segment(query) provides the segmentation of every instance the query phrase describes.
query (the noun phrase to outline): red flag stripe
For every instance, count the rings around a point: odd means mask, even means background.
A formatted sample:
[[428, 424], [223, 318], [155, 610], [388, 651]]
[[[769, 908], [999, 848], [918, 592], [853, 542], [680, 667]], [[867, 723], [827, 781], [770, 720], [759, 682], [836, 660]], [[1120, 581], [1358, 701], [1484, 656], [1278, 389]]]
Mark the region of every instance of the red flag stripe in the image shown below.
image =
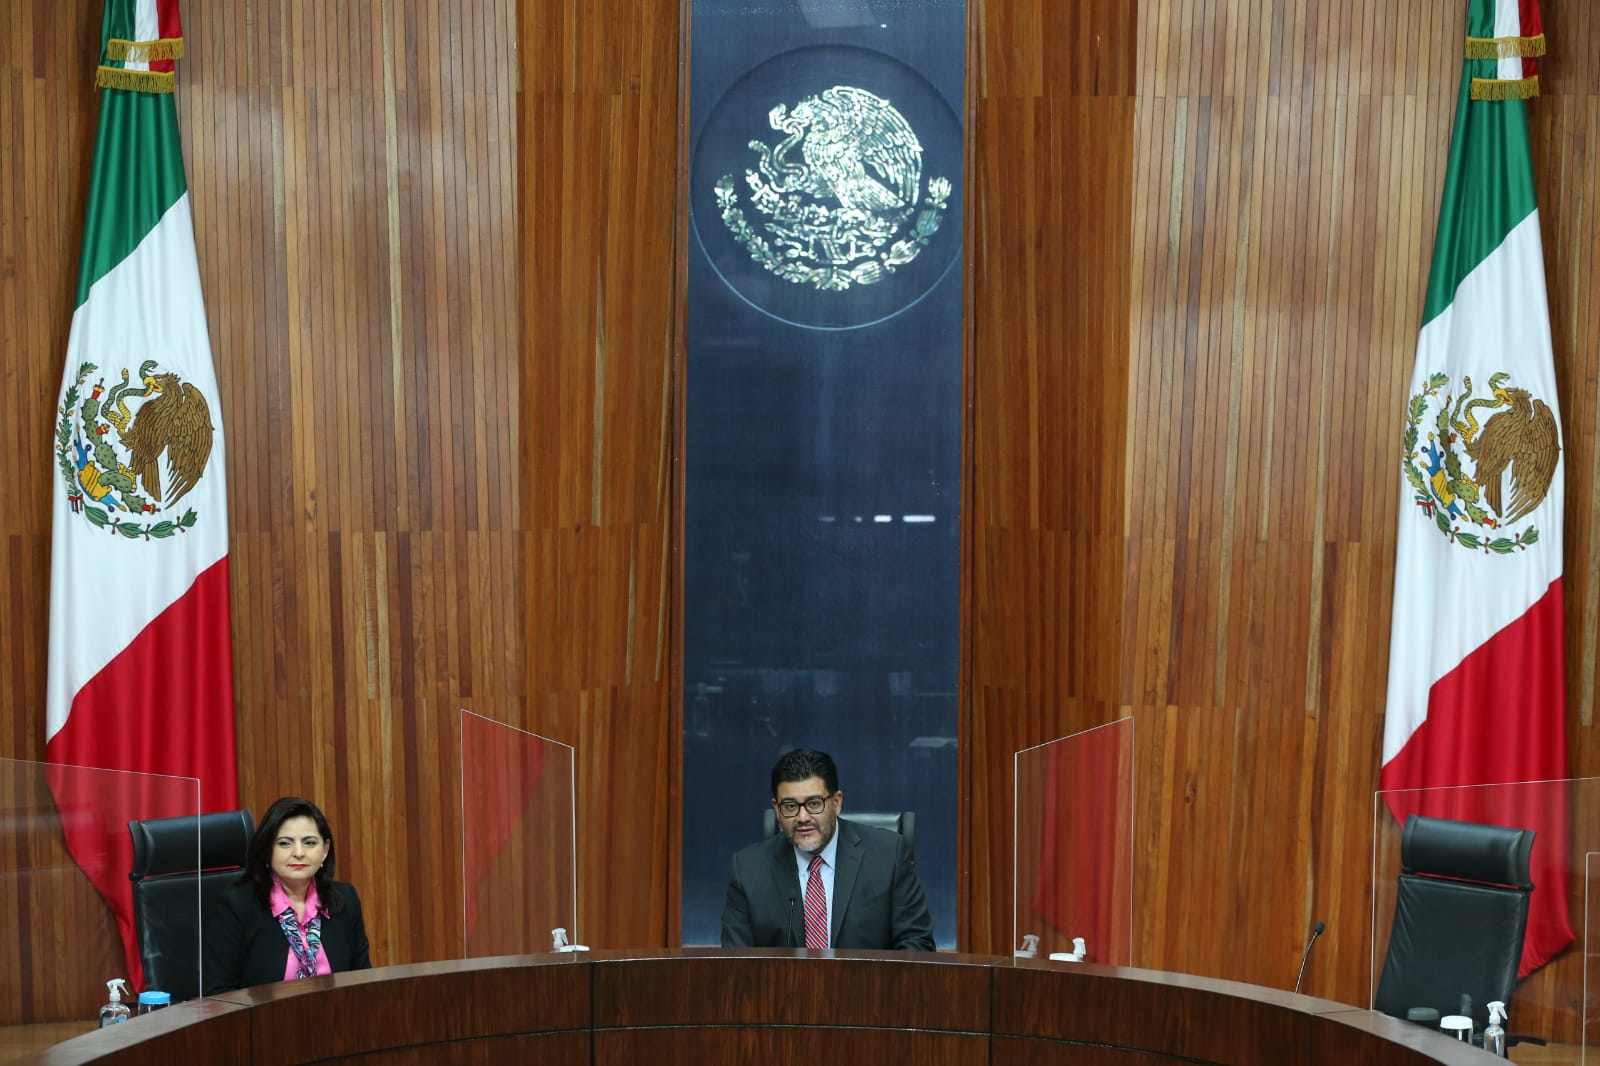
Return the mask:
[[[232, 809], [237, 796], [227, 558], [203, 571], [187, 592], [162, 612], [76, 694], [67, 722], [46, 747], [49, 762], [201, 779], [200, 810], [207, 811]], [[90, 797], [68, 788], [86, 779], [68, 774], [59, 778], [66, 785], [56, 791], [58, 806], [94, 812], [95, 817], [64, 819], [63, 830], [69, 849], [116, 914], [135, 988], [143, 988], [143, 975], [134, 968], [140, 958], [132, 924], [131, 843], [126, 824], [131, 810], [146, 818], [161, 815], [115, 788], [100, 788]], [[162, 707], [161, 717], [129, 711]], [[194, 813], [192, 807], [169, 814]]]
[[[1384, 789], [1428, 789], [1432, 792], [1397, 792], [1385, 798], [1399, 821], [1409, 813], [1531, 828], [1538, 832], [1533, 855], [1534, 892], [1521, 969], [1524, 975], [1553, 958], [1574, 936], [1560, 886], [1570, 883], [1572, 862], [1564, 847], [1569, 838], [1566, 788], [1562, 785], [1497, 789], [1451, 788], [1446, 786], [1553, 781], [1566, 777], [1565, 678], [1563, 660], [1563, 584], [1559, 577], [1530, 609], [1465, 658], [1431, 688], [1427, 719], [1381, 772]], [[1540, 894], [1540, 884], [1554, 889]]]
[[[1538, 0], [1519, 0], [1520, 32], [1523, 37], [1536, 37], [1543, 34], [1542, 19]], [[1532, 77], [1537, 71], [1537, 58], [1525, 57], [1522, 64], [1524, 77]]]

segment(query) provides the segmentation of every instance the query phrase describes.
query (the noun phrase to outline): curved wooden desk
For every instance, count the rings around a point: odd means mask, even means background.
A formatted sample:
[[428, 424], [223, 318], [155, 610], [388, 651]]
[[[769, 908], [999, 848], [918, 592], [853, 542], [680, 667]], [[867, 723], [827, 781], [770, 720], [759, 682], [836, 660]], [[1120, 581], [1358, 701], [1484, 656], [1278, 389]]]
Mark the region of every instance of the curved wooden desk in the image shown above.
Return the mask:
[[607, 1066], [646, 1062], [659, 1066], [738, 1062], [864, 1064], [903, 1062], [1144, 1066], [1165, 1061], [1240, 1066], [1405, 1066], [1483, 1063], [1483, 1053], [1422, 1028], [1349, 1006], [1254, 986], [1153, 971], [952, 954], [687, 949], [648, 954], [618, 952], [508, 957], [393, 967], [266, 986], [179, 1005], [119, 1027], [79, 1037], [19, 1061], [58, 1066], [87, 1063], [162, 1066], [189, 1061], [279, 1066], [312, 1062], [396, 1066], [522, 1062]]

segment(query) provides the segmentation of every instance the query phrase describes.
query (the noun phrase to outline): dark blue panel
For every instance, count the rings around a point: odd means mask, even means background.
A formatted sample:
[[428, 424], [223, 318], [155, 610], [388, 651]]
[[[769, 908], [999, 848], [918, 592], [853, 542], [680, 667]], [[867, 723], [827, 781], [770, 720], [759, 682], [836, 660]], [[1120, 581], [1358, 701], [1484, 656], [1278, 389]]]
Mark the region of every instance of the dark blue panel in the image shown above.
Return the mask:
[[838, 761], [846, 809], [915, 809], [918, 863], [941, 947], [954, 945], [961, 421], [961, 256], [964, 3], [908, 0], [694, 0], [692, 18], [684, 641], [684, 941], [715, 944], [730, 854], [757, 837], [772, 761], [791, 746], [823, 747]]

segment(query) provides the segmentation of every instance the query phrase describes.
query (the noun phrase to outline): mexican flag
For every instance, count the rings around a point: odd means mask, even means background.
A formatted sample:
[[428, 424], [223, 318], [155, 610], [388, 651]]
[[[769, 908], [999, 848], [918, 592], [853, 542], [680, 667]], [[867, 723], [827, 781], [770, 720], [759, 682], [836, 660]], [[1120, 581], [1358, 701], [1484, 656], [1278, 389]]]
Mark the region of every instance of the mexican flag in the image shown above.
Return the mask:
[[[1401, 504], [1381, 782], [1384, 790], [1548, 781], [1567, 777], [1562, 570], [1564, 463], [1545, 282], [1525, 101], [1538, 92], [1533, 60], [1545, 50], [1536, 0], [1470, 0], [1464, 67], [1427, 294], [1403, 429]], [[1531, 913], [1521, 970], [1525, 974], [1548, 961], [1573, 938], [1567, 905], [1569, 832], [1565, 788], [1548, 785], [1403, 793], [1386, 797], [1396, 818], [1413, 813], [1534, 829]]]
[[[85, 218], [82, 259], [56, 417], [46, 757], [68, 847], [117, 916], [131, 979], [143, 983], [132, 925], [128, 820], [196, 813], [196, 785], [140, 775], [198, 778], [200, 810], [237, 807], [222, 420], [203, 304], [174, 100], [173, 61], [183, 53], [176, 0], [106, 0], [102, 32], [99, 124]], [[92, 767], [136, 773], [90, 775], [67, 767]]]

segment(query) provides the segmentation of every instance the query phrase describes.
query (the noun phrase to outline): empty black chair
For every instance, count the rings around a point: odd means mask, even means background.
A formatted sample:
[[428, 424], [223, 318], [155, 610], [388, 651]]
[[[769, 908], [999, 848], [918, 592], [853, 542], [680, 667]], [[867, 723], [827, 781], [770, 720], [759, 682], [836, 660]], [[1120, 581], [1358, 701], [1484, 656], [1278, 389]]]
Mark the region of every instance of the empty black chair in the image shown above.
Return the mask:
[[[861, 825], [898, 832], [904, 839], [914, 861], [915, 811], [897, 812], [854, 812], [840, 815], [841, 819]], [[769, 806], [763, 810], [763, 839], [779, 832], [776, 812]]]
[[134, 853], [132, 872], [135, 930], [143, 963], [146, 987], [169, 992], [176, 1003], [199, 995], [200, 928], [198, 920], [213, 899], [238, 879], [254, 829], [253, 815], [247, 809], [190, 816], [128, 822]]
[[1528, 919], [1531, 892], [1530, 859], [1535, 831], [1410, 815], [1404, 825], [1401, 849], [1402, 868], [1387, 952], [1376, 996], [1376, 1009], [1404, 1020], [1410, 1008], [1433, 1008], [1441, 1015], [1458, 1014], [1462, 994], [1469, 996], [1475, 1029], [1488, 1025], [1487, 1003], [1497, 1000], [1510, 1005], [1515, 987]]

